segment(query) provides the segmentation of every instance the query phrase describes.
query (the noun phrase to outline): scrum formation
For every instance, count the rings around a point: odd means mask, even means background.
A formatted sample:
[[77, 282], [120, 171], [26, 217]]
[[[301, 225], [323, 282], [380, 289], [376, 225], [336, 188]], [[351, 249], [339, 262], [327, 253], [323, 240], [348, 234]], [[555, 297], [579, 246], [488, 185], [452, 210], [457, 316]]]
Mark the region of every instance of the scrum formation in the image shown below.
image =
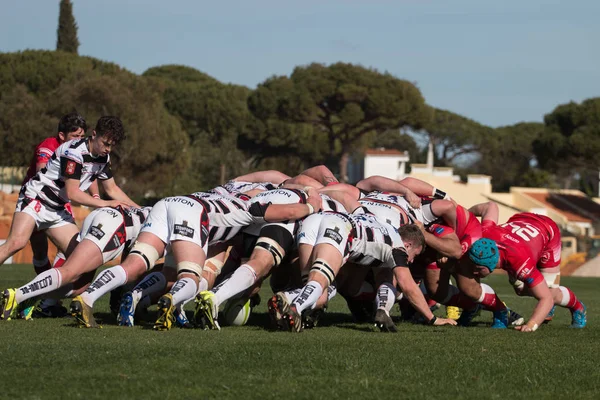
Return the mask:
[[[402, 318], [428, 325], [469, 325], [478, 312], [492, 312], [492, 329], [513, 327], [520, 332], [533, 332], [552, 318], [556, 305], [570, 309], [574, 329], [586, 326], [586, 308], [569, 288], [560, 285], [561, 240], [558, 226], [548, 217], [532, 213], [517, 213], [507, 221], [498, 221], [498, 206], [491, 201], [466, 208], [455, 202], [441, 189], [411, 177], [398, 181], [378, 176], [369, 177], [353, 185], [340, 183], [325, 166], [315, 166], [294, 177], [272, 170], [247, 174], [207, 191], [162, 198], [152, 207], [140, 207], [116, 185], [110, 167], [110, 152], [124, 137], [124, 128], [118, 117], [102, 116], [89, 136], [84, 137], [87, 127], [84, 118], [72, 112], [61, 119], [57, 135], [40, 143], [19, 196], [9, 237], [0, 247], [0, 264], [31, 241], [37, 277], [22, 286], [3, 290], [0, 318], [4, 320], [71, 314], [80, 327], [100, 327], [93, 315], [95, 302], [109, 292], [111, 309], [121, 326], [132, 327], [153, 303], [159, 308], [153, 327], [160, 332], [174, 327], [220, 329], [221, 324], [239, 325], [245, 323], [264, 283], [274, 292], [267, 302], [272, 328], [297, 332], [316, 326], [334, 295], [343, 296], [355, 321], [370, 322], [384, 332], [398, 331], [390, 313], [395, 303], [400, 303]], [[497, 269], [504, 269], [517, 294], [536, 298], [537, 304], [528, 320], [509, 308], [482, 279]], [[71, 212], [71, 201], [94, 209], [78, 228]], [[61, 251], [51, 264], [47, 256], [47, 236]], [[120, 256], [121, 264], [104, 269], [95, 277], [96, 269]], [[448, 308], [447, 318], [436, 317], [432, 311], [441, 304]], [[194, 300], [194, 317], [189, 319], [183, 307]], [[72, 297], [69, 312], [58, 300]], [[98, 185], [102, 186], [108, 200], [100, 198]]]

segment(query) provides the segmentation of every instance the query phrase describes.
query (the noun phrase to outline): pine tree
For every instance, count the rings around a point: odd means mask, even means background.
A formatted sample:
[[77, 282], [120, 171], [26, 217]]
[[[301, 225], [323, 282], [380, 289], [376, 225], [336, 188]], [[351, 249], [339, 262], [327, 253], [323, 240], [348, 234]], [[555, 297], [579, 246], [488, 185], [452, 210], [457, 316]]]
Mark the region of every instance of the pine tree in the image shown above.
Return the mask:
[[70, 0], [61, 0], [60, 5], [60, 9], [57, 33], [57, 50], [61, 50], [63, 51], [77, 54], [78, 52], [79, 42], [77, 36], [77, 29], [78, 29], [72, 10], [72, 5]]

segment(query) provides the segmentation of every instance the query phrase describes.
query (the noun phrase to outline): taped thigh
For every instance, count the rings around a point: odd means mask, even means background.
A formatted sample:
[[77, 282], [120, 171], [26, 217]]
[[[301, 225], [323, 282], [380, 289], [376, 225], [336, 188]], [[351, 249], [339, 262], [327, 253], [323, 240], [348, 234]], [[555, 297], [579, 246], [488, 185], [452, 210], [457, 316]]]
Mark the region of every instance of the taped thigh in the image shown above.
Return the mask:
[[148, 244], [137, 241], [133, 245], [132, 249], [129, 253], [130, 256], [134, 255], [141, 258], [145, 262], [147, 270], [151, 269], [155, 264], [159, 257], [158, 251], [152, 246]]

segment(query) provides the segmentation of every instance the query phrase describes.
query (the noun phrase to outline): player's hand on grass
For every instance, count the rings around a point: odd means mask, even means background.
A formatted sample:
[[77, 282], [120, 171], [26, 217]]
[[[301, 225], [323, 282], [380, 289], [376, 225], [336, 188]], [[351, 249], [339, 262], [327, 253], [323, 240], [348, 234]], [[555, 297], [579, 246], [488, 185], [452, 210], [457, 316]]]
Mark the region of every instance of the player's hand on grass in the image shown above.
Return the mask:
[[436, 319], [433, 324], [434, 326], [453, 325], [457, 325], [457, 321], [453, 320], [454, 319], [442, 318], [436, 318]]
[[516, 330], [523, 332], [533, 332], [537, 329], [527, 324], [524, 325], [518, 326], [515, 327]]

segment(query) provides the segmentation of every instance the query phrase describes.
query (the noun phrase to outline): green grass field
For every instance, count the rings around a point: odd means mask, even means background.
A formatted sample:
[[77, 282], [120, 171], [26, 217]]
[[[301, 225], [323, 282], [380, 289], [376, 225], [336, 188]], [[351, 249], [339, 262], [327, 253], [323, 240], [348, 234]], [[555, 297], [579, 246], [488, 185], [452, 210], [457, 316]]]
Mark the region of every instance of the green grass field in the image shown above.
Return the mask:
[[[176, 329], [169, 332], [156, 332], [143, 326], [130, 329], [118, 328], [108, 313], [107, 299], [96, 306], [96, 316], [105, 319], [104, 329], [89, 330], [73, 328], [69, 319], [0, 322], [1, 398], [11, 399], [90, 398], [142, 398], [146, 399], [195, 398], [300, 398], [311, 399], [388, 398], [417, 399], [547, 398], [600, 399], [600, 295], [600, 280], [588, 278], [562, 278], [588, 306], [588, 327], [583, 330], [569, 330], [570, 313], [560, 308], [553, 322], [532, 334], [525, 334], [512, 330], [490, 330], [491, 314], [483, 313], [476, 326], [468, 328], [445, 327], [435, 328], [399, 322], [397, 334], [378, 333], [368, 324], [353, 324], [342, 299], [336, 296], [319, 328], [297, 334], [267, 331], [263, 327], [268, 320], [266, 309], [267, 290], [262, 290], [263, 301], [246, 327], [226, 327], [219, 331], [184, 330]], [[511, 307], [524, 314], [531, 312], [535, 301], [516, 297], [503, 276], [492, 276], [488, 281]], [[1, 287], [10, 287], [25, 283], [33, 274], [31, 266], [5, 265], [2, 269]]]

